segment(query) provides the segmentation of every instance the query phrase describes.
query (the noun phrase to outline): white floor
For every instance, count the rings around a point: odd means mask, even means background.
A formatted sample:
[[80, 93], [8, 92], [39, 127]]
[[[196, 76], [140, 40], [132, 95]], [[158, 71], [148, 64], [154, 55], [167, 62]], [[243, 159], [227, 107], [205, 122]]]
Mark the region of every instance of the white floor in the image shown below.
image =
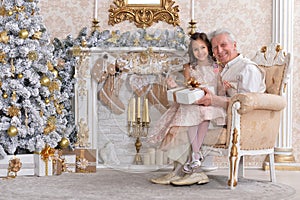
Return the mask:
[[[300, 171], [278, 170], [277, 169], [275, 173], [276, 175], [276, 182], [290, 186], [296, 190], [296, 196], [290, 200], [299, 200], [300, 198]], [[269, 170], [266, 170], [254, 168], [246, 168], [244, 173], [245, 177], [246, 178], [260, 180], [265, 180], [269, 181], [270, 179], [270, 174]], [[168, 171], [172, 169], [171, 165], [163, 167], [157, 168], [156, 170], [155, 166], [148, 166], [149, 167], [147, 170], [147, 166], [142, 165], [129, 165], [127, 166], [123, 166], [122, 168], [115, 166], [111, 166], [111, 168], [120, 169], [122, 169], [126, 171], [132, 171], [137, 172], [139, 171], [144, 172], [148, 170], [151, 171], [159, 170], [164, 170]], [[226, 168], [220, 168], [214, 171], [207, 172], [207, 174], [228, 176], [228, 169]], [[107, 167], [101, 165], [96, 168], [105, 168]]]
[[[292, 187], [296, 190], [296, 196], [290, 200], [299, 200], [300, 198], [300, 171], [286, 171], [276, 170], [276, 182], [291, 186]], [[269, 172], [267, 169], [267, 171], [259, 169], [246, 169], [245, 172], [245, 178], [255, 179], [262, 180], [270, 180]], [[215, 171], [208, 172], [208, 174], [213, 174], [228, 175], [228, 170], [226, 169], [219, 169]]]

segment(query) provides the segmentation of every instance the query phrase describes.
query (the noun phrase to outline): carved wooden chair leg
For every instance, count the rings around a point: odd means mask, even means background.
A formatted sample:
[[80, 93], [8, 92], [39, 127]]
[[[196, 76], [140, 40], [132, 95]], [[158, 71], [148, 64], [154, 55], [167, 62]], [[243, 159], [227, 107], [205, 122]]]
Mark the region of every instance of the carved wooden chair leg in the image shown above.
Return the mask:
[[237, 147], [238, 141], [238, 132], [236, 128], [234, 128], [232, 138], [232, 145], [230, 151], [230, 155], [229, 159], [230, 165], [230, 173], [229, 175], [228, 186], [230, 186], [232, 190], [237, 184], [238, 165], [239, 164], [240, 156], [238, 150], [238, 145]]

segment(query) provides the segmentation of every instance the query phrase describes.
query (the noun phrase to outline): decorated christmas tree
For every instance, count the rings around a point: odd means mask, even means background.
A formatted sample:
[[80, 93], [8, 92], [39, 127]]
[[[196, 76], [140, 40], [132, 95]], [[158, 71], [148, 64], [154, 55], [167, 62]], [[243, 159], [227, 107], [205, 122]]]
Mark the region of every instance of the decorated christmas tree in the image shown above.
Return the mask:
[[[0, 10], [0, 158], [8, 154], [35, 152], [39, 152], [44, 148], [46, 144], [53, 148], [60, 146], [64, 147], [71, 145], [74, 140], [74, 124], [70, 123], [72, 119], [71, 104], [70, 100], [72, 96], [72, 85], [63, 86], [62, 81], [64, 77], [59, 76], [67, 76], [68, 71], [65, 71], [63, 59], [56, 58], [53, 53], [54, 47], [50, 43], [49, 36], [45, 27], [42, 22], [42, 18], [39, 14], [39, 9], [37, 5], [40, 0], [0, 0], [1, 5]], [[71, 144], [69, 139], [72, 134]]]

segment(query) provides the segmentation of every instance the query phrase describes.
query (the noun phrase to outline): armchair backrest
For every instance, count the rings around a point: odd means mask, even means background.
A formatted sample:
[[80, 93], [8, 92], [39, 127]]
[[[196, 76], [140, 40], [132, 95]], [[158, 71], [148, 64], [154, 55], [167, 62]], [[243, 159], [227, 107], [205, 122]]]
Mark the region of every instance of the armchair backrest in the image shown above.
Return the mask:
[[266, 93], [281, 95], [284, 89], [287, 82], [289, 73], [290, 55], [289, 53], [285, 53], [284, 51], [278, 43], [271, 43], [271, 44], [267, 46], [263, 46], [256, 54], [254, 58], [252, 60], [258, 64], [260, 68], [261, 68], [265, 71], [266, 75]]

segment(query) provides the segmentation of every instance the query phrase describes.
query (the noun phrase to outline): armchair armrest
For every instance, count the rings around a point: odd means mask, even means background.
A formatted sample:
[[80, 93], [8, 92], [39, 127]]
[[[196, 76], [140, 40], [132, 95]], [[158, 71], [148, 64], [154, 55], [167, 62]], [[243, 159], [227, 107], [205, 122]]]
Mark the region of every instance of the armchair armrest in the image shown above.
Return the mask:
[[242, 94], [237, 94], [232, 97], [229, 103], [229, 107], [231, 107], [234, 102], [239, 101], [240, 103], [240, 108], [238, 111], [239, 114], [243, 114], [249, 112], [253, 110], [268, 110], [279, 111], [285, 108], [286, 104], [286, 101], [284, 97], [278, 95], [263, 93], [240, 93]]

